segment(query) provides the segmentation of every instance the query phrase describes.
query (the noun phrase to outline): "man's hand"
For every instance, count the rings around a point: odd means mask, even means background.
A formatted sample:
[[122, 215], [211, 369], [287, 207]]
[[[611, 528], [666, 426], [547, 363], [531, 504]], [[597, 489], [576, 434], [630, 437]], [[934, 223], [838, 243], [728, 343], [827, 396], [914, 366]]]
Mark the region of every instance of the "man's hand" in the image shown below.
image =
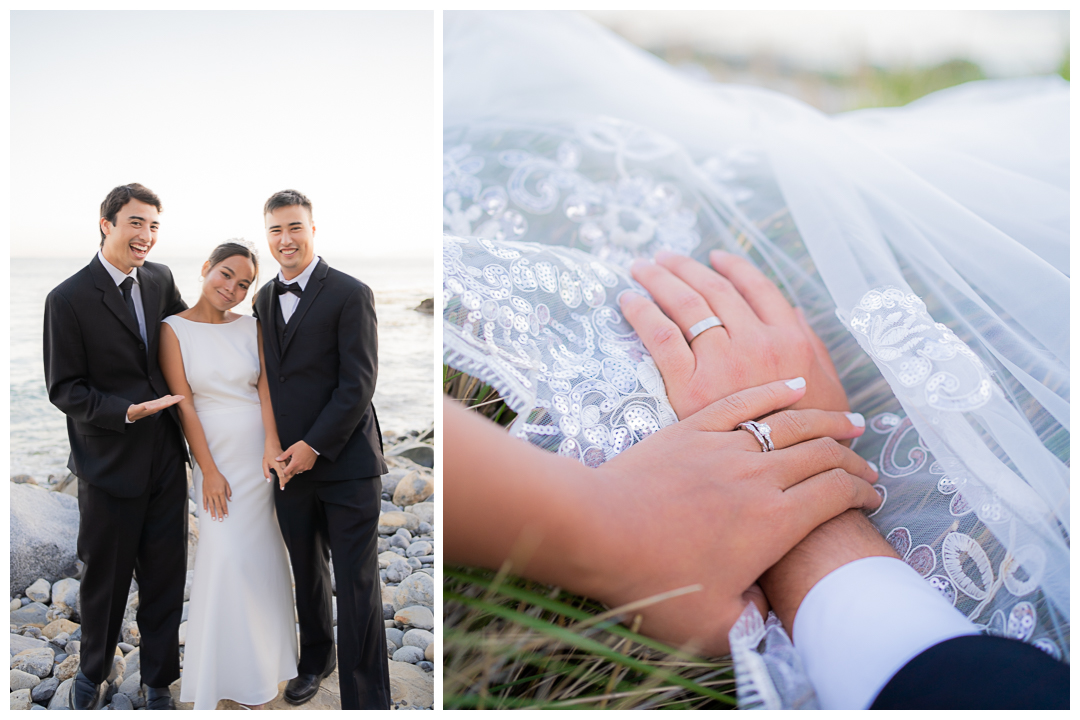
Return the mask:
[[[632, 275], [652, 294], [655, 304], [634, 292], [623, 293], [620, 306], [628, 322], [633, 326], [661, 372], [672, 407], [679, 418], [686, 418], [712, 402], [742, 390], [783, 378], [805, 377], [809, 391], [794, 407], [811, 407], [825, 410], [848, 411], [848, 400], [824, 344], [811, 329], [801, 312], [791, 307], [778, 288], [747, 261], [729, 253], [714, 251], [710, 257], [715, 271], [687, 257], [665, 252], [658, 253], [654, 264], [639, 260], [632, 268]], [[692, 339], [686, 335], [690, 327], [711, 316], [718, 317], [724, 326], [711, 328]]]
[[[595, 514], [596, 527], [591, 528], [590, 565], [579, 590], [614, 607], [697, 585], [701, 590], [671, 598], [632, 613], [642, 617], [641, 632], [678, 646], [692, 645], [707, 656], [728, 652], [727, 633], [750, 598], [765, 610], [756, 579], [817, 526], [851, 507], [876, 508], [882, 501], [870, 485], [878, 475], [867, 462], [835, 441], [863, 433], [843, 413], [814, 410], [792, 410], [766, 415], [801, 400], [804, 390], [776, 382], [719, 401], [683, 421], [658, 432], [593, 471], [587, 504], [604, 510]], [[775, 451], [764, 453], [750, 433], [735, 429], [739, 422], [762, 416], [771, 427]]]
[[179, 395], [167, 395], [160, 398], [143, 403], [130, 405], [127, 412], [127, 420], [133, 422], [152, 415], [168, 407], [176, 404], [183, 400], [185, 396]]
[[286, 463], [283, 476], [279, 470], [280, 487], [283, 491], [286, 484], [296, 475], [311, 469], [317, 460], [318, 456], [310, 446], [305, 441], [301, 440], [291, 446], [283, 453], [275, 458], [276, 461]]
[[282, 451], [279, 445], [268, 445], [264, 450], [262, 462], [264, 477], [268, 483], [274, 479], [271, 469], [275, 470], [276, 476], [281, 481], [281, 488], [284, 489], [284, 481], [286, 464], [277, 460], [278, 456], [282, 456]]

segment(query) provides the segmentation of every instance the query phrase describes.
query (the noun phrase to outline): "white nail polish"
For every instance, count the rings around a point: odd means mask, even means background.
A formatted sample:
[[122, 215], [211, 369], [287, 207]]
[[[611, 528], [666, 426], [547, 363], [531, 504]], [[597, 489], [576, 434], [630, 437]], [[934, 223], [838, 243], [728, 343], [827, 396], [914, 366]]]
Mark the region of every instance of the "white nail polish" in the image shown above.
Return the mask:
[[865, 427], [865, 419], [861, 414], [857, 413], [845, 413], [849, 420], [854, 426], [859, 427]]
[[806, 386], [806, 382], [804, 378], [798, 377], [791, 380], [786, 381], [785, 383], [789, 388], [794, 389], [800, 389]]
[[870, 461], [867, 461], [867, 463], [874, 472], [879, 472], [878, 468], [876, 464]]

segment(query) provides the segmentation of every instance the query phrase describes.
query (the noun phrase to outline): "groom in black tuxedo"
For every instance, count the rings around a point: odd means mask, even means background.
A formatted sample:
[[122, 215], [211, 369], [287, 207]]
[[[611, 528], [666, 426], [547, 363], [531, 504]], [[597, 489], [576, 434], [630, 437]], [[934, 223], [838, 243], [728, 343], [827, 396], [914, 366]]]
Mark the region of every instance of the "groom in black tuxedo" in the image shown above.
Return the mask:
[[86, 567], [79, 591], [82, 622], [80, 669], [72, 683], [69, 698], [71, 709], [97, 709], [103, 684], [110, 674], [133, 571], [139, 585], [138, 625], [141, 636], [141, 678], [147, 686], [148, 709], [175, 709], [167, 687], [180, 676], [178, 633], [182, 612], [186, 559], [187, 514], [186, 451], [174, 405], [182, 398], [170, 395], [158, 364], [159, 324], [163, 318], [187, 309], [166, 266], [144, 261], [157, 239], [161, 201], [143, 185], [129, 184], [112, 189], [100, 209], [101, 249], [88, 265], [56, 287], [47, 297], [44, 321], [44, 368], [49, 400], [66, 414], [71, 453], [67, 467], [77, 477], [80, 518], [78, 552]]
[[[332, 268], [314, 253], [311, 201], [295, 190], [287, 190], [274, 194], [263, 207], [270, 250], [282, 271], [258, 292], [254, 315], [260, 320], [267, 377], [285, 468], [275, 500], [278, 518], [293, 569], [300, 634], [299, 675], [288, 683], [284, 699], [295, 705], [307, 702], [338, 663], [342, 709], [388, 709], [391, 701], [377, 552], [377, 532], [381, 503], [381, 475], [388, 471], [382, 457], [381, 435], [372, 401], [377, 375], [377, 326], [371, 289], [354, 278]], [[336, 576], [338, 619], [338, 645], [335, 659], [329, 566], [331, 552]]]

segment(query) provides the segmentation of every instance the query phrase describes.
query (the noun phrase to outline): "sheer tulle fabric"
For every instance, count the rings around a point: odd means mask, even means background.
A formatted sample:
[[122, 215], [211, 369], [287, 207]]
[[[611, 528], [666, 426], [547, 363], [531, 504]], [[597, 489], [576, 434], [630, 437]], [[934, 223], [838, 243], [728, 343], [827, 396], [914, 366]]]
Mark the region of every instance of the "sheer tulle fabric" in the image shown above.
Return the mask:
[[[769, 275], [806, 314], [828, 346], [855, 410], [867, 415], [868, 431], [853, 447], [882, 470], [878, 490], [887, 500], [872, 518], [904, 559], [987, 633], [1021, 638], [1062, 659], [1069, 658], [1068, 83], [1057, 78], [973, 83], [942, 91], [903, 108], [861, 111], [830, 118], [790, 98], [760, 89], [705, 84], [685, 77], [582, 17], [539, 13], [447, 13], [445, 21], [444, 247], [445, 360], [499, 388], [519, 417], [510, 430], [523, 439], [596, 466], [675, 419], [654, 363], [618, 310], [617, 293], [635, 285], [626, 271], [633, 259], [667, 249], [705, 260], [713, 247], [743, 254]], [[768, 679], [741, 662], [746, 697], [782, 697], [750, 689]]]

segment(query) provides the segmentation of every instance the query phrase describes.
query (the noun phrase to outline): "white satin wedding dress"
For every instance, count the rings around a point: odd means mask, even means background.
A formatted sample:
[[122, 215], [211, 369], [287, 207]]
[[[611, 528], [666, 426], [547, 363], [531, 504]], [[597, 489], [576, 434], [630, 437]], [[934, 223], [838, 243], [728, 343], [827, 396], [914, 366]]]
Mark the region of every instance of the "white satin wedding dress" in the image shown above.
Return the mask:
[[[1057, 658], [1069, 659], [1069, 314], [1068, 83], [1056, 77], [973, 83], [933, 94], [903, 108], [868, 110], [830, 117], [776, 92], [692, 80], [581, 16], [564, 14], [448, 12], [444, 20], [444, 361], [495, 386], [518, 415], [512, 434], [595, 467], [675, 419], [654, 363], [618, 310], [617, 294], [634, 285], [628, 264], [664, 248], [705, 260], [713, 247], [741, 254], [767, 273], [805, 314], [828, 346], [854, 409], [868, 418], [868, 431], [852, 447], [879, 466], [884, 504], [871, 518], [904, 560], [985, 633], [1024, 639]], [[812, 706], [780, 626], [747, 616], [731, 636], [742, 706]]]
[[247, 315], [225, 324], [198, 323], [174, 316], [165, 319], [179, 339], [186, 376], [214, 463], [232, 488], [225, 520], [216, 523], [202, 507], [202, 471], [196, 466], [193, 477], [200, 532], [190, 597], [180, 701], [194, 703], [194, 709], [215, 709], [220, 699], [230, 699], [245, 705], [258, 705], [275, 699], [280, 681], [295, 678], [298, 653], [289, 565], [274, 506], [275, 485], [263, 479], [262, 462], [265, 435], [256, 383], [260, 374], [256, 319]]

